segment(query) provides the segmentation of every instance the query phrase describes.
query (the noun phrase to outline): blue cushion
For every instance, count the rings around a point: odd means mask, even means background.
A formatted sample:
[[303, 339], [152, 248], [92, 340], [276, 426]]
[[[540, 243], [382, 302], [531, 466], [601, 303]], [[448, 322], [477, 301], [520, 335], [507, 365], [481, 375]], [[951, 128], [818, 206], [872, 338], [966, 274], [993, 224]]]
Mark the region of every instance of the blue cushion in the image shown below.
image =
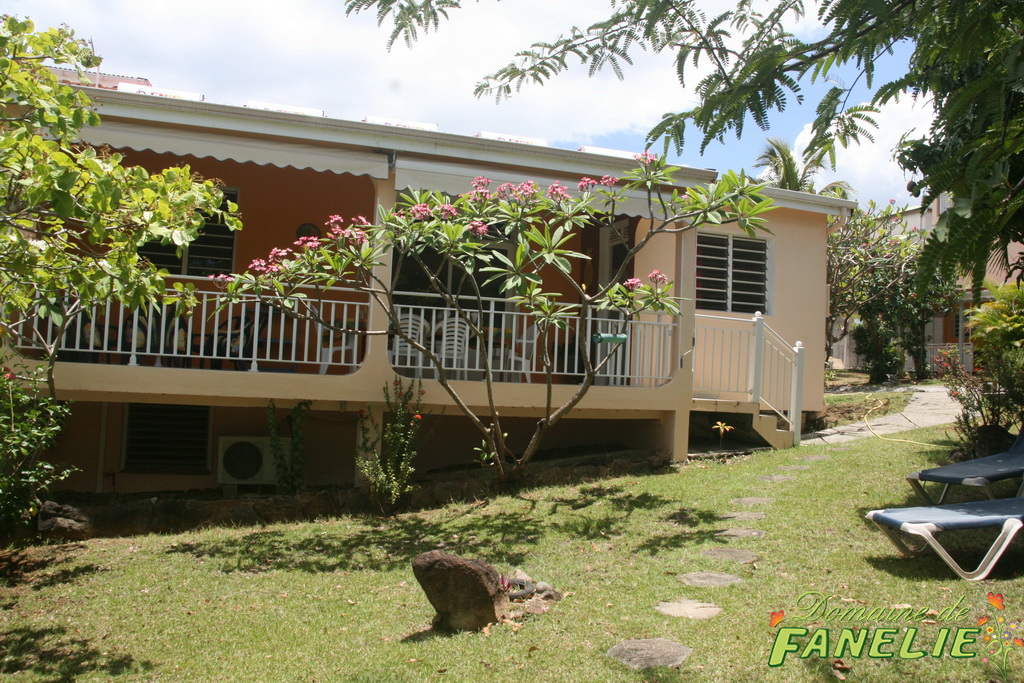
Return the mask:
[[930, 506], [877, 510], [867, 514], [870, 519], [897, 529], [903, 524], [912, 523], [932, 523], [944, 530], [964, 529], [1000, 526], [1008, 519], [1013, 518], [1024, 520], [1024, 498], [1007, 498]]

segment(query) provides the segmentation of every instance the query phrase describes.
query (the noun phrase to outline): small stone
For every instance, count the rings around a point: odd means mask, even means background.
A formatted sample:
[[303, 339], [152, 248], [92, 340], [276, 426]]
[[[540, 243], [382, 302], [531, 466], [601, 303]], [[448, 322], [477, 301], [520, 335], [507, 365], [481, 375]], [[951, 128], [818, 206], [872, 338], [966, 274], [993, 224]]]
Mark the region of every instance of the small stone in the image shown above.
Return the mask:
[[768, 504], [774, 502], [774, 498], [758, 497], [744, 497], [742, 498], [737, 498], [732, 501], [734, 503], [746, 506], [751, 506], [755, 505]]
[[725, 573], [710, 571], [704, 571], [702, 572], [694, 572], [686, 574], [680, 577], [683, 582], [689, 585], [697, 587], [722, 587], [731, 585], [743, 581], [740, 577]]
[[734, 512], [725, 514], [721, 516], [721, 519], [726, 520], [732, 520], [745, 521], [765, 519], [766, 515], [764, 512], [754, 511], [743, 511], [739, 512]]
[[641, 639], [624, 641], [614, 646], [606, 654], [619, 661], [636, 670], [658, 667], [679, 667], [692, 652], [692, 648], [666, 639], [658, 638], [654, 639]]
[[517, 568], [512, 574], [510, 578], [525, 581], [532, 584], [534, 583], [533, 579], [524, 571], [521, 569]]
[[763, 537], [766, 533], [765, 531], [751, 528], [732, 528], [717, 532], [716, 532], [715, 536], [720, 536], [734, 538], [756, 538]]
[[810, 466], [802, 465], [792, 465], [788, 466], [780, 466], [779, 469], [785, 471], [798, 471], [810, 469]]
[[787, 481], [792, 481], [795, 477], [784, 475], [759, 475], [758, 479], [774, 483], [786, 482]]
[[548, 591], [553, 590], [553, 586], [551, 584], [544, 582], [539, 582], [535, 584], [535, 588], [538, 593], [542, 593]]
[[746, 549], [723, 547], [705, 550], [701, 553], [705, 556], [720, 559], [734, 561], [743, 564], [751, 564], [758, 561], [760, 557], [751, 551]]
[[682, 617], [701, 620], [712, 618], [718, 615], [722, 612], [722, 608], [710, 603], [702, 602], [681, 598], [676, 600], [659, 603], [655, 608], [660, 612], [668, 616], [677, 617]]
[[[825, 455], [812, 455], [808, 456], [805, 456], [800, 459], [811, 462], [815, 462], [827, 460], [831, 456]], [[844, 449], [833, 449], [836, 450], [846, 450]]]

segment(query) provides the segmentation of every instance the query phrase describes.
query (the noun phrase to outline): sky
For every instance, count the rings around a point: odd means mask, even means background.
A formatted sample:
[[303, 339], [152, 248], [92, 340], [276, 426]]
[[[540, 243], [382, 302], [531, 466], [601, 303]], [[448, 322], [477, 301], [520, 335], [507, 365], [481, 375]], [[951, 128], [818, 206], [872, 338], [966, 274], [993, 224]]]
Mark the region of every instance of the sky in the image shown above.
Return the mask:
[[[331, 118], [358, 120], [371, 116], [435, 123], [444, 132], [473, 136], [482, 131], [544, 139], [553, 147], [572, 149], [587, 145], [637, 152], [644, 148], [646, 132], [666, 113], [690, 108], [696, 100], [676, 79], [671, 54], [639, 53], [621, 81], [609, 70], [588, 78], [587, 67], [576, 65], [542, 86], [529, 86], [501, 103], [472, 96], [475, 83], [534, 42], [553, 39], [574, 25], [587, 25], [608, 16], [610, 3], [591, 0], [480, 0], [450, 14], [452, 19], [408, 48], [399, 41], [389, 53], [386, 46], [391, 24], [378, 27], [373, 13], [346, 17], [342, 0], [5, 0], [3, 12], [32, 19], [39, 29], [67, 23], [103, 57], [102, 72], [148, 78], [156, 87], [202, 93], [207, 101], [242, 106], [250, 99], [322, 110]], [[880, 112], [874, 142], [838, 152], [836, 171], [822, 174], [820, 185], [839, 178], [852, 184], [859, 201], [913, 203], [905, 188], [909, 179], [892, 160], [893, 150], [908, 129], [924, 134], [931, 119], [927, 107], [907, 97]], [[699, 140], [689, 143], [680, 156], [670, 152], [671, 162], [696, 167], [761, 173], [753, 164], [769, 137], [777, 137], [799, 147], [806, 143], [817, 92], [823, 85], [808, 88], [808, 103], [773, 116], [767, 133], [750, 123], [739, 140], [732, 136], [699, 154]], [[800, 38], [812, 39], [824, 32], [811, 13], [792, 27]], [[901, 50], [878, 72], [878, 83], [905, 64], [907, 50]], [[721, 1], [699, 0], [720, 11]]]

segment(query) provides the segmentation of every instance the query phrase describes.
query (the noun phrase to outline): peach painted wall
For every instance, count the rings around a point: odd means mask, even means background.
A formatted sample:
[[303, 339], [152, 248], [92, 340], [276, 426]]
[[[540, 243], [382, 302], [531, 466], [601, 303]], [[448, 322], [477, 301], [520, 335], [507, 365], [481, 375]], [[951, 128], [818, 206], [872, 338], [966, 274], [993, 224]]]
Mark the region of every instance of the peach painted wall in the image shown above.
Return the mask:
[[[799, 341], [804, 344], [804, 360], [803, 411], [824, 411], [824, 329], [828, 303], [826, 250], [827, 246], [827, 218], [825, 214], [778, 208], [767, 214], [769, 232], [759, 231], [754, 238], [767, 240], [769, 267], [768, 310], [765, 314], [766, 323], [792, 345]], [[693, 255], [696, 249], [696, 232], [686, 232], [684, 250], [692, 257], [686, 261], [688, 269], [694, 267]], [[733, 226], [700, 229], [714, 234], [745, 235], [742, 230]], [[696, 310], [697, 314], [706, 314], [748, 320], [753, 315]], [[687, 278], [687, 297], [693, 297], [695, 293], [693, 278]]]

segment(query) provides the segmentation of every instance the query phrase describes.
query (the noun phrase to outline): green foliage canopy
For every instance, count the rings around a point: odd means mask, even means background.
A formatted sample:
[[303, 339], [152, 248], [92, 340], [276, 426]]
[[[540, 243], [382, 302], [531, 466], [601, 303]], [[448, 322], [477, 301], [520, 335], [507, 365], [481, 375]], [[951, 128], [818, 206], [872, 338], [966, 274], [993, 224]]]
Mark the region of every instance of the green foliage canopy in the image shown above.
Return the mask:
[[[122, 156], [81, 143], [80, 134], [85, 127], [99, 125], [99, 118], [84, 93], [60, 82], [46, 64], [64, 66], [79, 71], [99, 65], [99, 58], [66, 27], [35, 33], [33, 23], [3, 16], [0, 23], [0, 226], [0, 340], [12, 340], [21, 321], [34, 315], [51, 318], [60, 329], [93, 304], [116, 300], [134, 307], [164, 294], [163, 273], [138, 256], [138, 248], [150, 240], [183, 248], [199, 234], [206, 215], [221, 214], [222, 194], [213, 181], [196, 179], [187, 165], [153, 174], [140, 167], [124, 166]], [[222, 220], [234, 230], [241, 226], [231, 207]], [[57, 348], [46, 348], [51, 367]], [[192, 291], [180, 286], [182, 294]]]
[[[978, 286], [991, 254], [1024, 237], [1024, 53], [1024, 15], [1017, 0], [821, 0], [817, 14], [828, 33], [812, 43], [795, 37], [786, 27], [805, 13], [805, 0], [782, 0], [772, 3], [738, 0], [733, 8], [709, 17], [694, 0], [612, 0], [609, 18], [586, 27], [572, 27], [549, 42], [536, 42], [478, 84], [476, 93], [504, 98], [527, 84], [545, 82], [577, 62], [587, 65], [591, 74], [607, 66], [621, 77], [637, 49], [674, 52], [679, 82], [697, 93], [698, 104], [684, 111], [667, 114], [648, 136], [680, 148], [695, 128], [702, 148], [732, 132], [739, 138], [750, 119], [761, 129], [768, 129], [770, 115], [804, 99], [804, 87], [813, 82], [830, 84], [817, 103], [809, 154], [828, 153], [833, 164], [835, 144], [846, 145], [870, 136], [877, 107], [907, 95], [931, 100], [937, 117], [926, 136], [906, 141], [897, 159], [905, 170], [922, 178], [911, 187], [925, 206], [945, 195], [954, 197], [952, 211], [946, 211], [927, 244], [921, 266], [925, 274], [940, 270], [969, 272]], [[419, 30], [434, 30], [449, 11], [461, 8], [461, 0], [345, 0], [348, 13], [376, 8], [379, 22], [393, 21], [390, 44], [399, 38], [415, 41]], [[914, 45], [906, 72], [891, 82], [875, 83], [875, 64], [901, 42]], [[873, 92], [868, 103], [849, 104], [854, 88], [863, 84]], [[846, 86], [836, 82], [835, 74], [848, 67], [858, 71]]]

